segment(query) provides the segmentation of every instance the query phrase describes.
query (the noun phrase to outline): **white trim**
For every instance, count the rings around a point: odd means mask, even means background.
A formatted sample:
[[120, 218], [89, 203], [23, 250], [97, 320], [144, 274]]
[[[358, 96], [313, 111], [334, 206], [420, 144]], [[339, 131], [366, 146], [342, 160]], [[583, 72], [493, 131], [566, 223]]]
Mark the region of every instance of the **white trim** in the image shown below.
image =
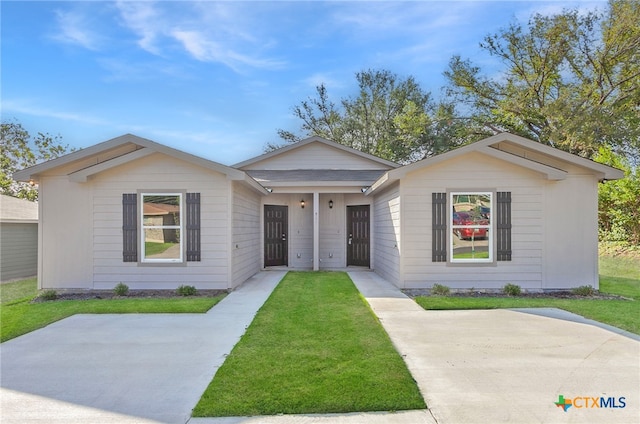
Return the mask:
[[319, 192], [315, 191], [313, 194], [313, 270], [318, 272], [320, 263], [320, 246], [319, 239], [320, 235], [319, 210]]
[[[181, 264], [185, 262], [185, 257], [184, 253], [185, 245], [185, 220], [186, 216], [184, 203], [185, 199], [184, 192], [141, 192], [139, 197], [140, 225], [139, 244], [140, 242], [140, 263], [147, 264], [160, 264], [167, 263], [174, 264], [178, 263]], [[179, 199], [179, 213], [180, 221], [179, 225], [160, 225], [145, 226], [144, 221], [144, 196], [177, 196]], [[179, 250], [180, 254], [179, 258], [171, 259], [172, 258], [152, 259], [146, 258], [145, 245], [145, 230], [148, 229], [176, 229], [180, 231]]]
[[401, 165], [395, 163], [363, 152], [338, 143], [318, 136], [313, 136], [292, 144], [280, 148], [256, 157], [232, 165], [233, 168], [241, 169], [253, 164], [272, 158], [292, 150], [295, 150], [308, 144], [316, 142], [321, 143], [333, 148], [338, 149], [362, 158], [376, 162], [390, 168], [397, 168]]
[[541, 173], [546, 176], [548, 180], [563, 180], [567, 178], [568, 172], [537, 162], [491, 147], [480, 150], [480, 153], [502, 160], [506, 161], [530, 170]]
[[[448, 192], [448, 201], [447, 205], [448, 211], [448, 216], [447, 229], [450, 234], [447, 234], [449, 259], [448, 262], [452, 264], [481, 264], [494, 263], [495, 240], [494, 229], [495, 228], [493, 216], [494, 216], [495, 191], [473, 191], [457, 190]], [[471, 196], [475, 195], [482, 196], [489, 196], [490, 204], [490, 216], [488, 225], [484, 225], [462, 226], [453, 224], [453, 210], [454, 208], [453, 197], [463, 195]], [[453, 229], [461, 227], [471, 227], [480, 229], [484, 228], [488, 230], [488, 235], [487, 240], [489, 257], [475, 259], [471, 258], [457, 259], [454, 258], [454, 244]]]
[[72, 173], [68, 175], [69, 180], [73, 182], [84, 183], [92, 176], [117, 166], [125, 164], [135, 160], [143, 158], [157, 152], [151, 149], [143, 148], [112, 159]]

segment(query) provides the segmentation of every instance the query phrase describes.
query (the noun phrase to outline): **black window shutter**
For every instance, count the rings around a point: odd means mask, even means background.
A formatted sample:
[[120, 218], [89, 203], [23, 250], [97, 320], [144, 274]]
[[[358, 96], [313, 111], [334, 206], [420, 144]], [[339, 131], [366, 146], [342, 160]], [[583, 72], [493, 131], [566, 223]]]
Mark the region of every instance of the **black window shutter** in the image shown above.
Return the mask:
[[137, 196], [135, 193], [131, 194], [125, 193], [122, 198], [123, 212], [123, 262], [138, 262], [138, 253], [137, 248], [138, 244], [137, 229]]
[[200, 217], [201, 217], [200, 208], [200, 193], [187, 193], [186, 198], [186, 238], [187, 248], [186, 253], [187, 261], [201, 261], [201, 256]]
[[496, 227], [497, 231], [496, 235], [497, 253], [497, 261], [511, 261], [512, 257], [511, 238], [511, 192], [497, 192], [496, 207]]
[[432, 193], [432, 262], [447, 262], [447, 222], [448, 216], [446, 206], [446, 193]]

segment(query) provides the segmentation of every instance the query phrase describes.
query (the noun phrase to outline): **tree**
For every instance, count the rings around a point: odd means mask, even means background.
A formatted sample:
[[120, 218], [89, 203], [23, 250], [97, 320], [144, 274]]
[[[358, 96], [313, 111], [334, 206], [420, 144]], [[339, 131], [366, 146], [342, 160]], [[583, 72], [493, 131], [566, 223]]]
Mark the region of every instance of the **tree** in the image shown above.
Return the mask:
[[487, 36], [479, 46], [491, 55], [498, 58], [503, 65], [501, 76], [492, 78], [483, 75], [480, 68], [458, 56], [453, 57], [445, 74], [449, 81], [448, 93], [469, 108], [473, 119], [490, 132], [509, 131], [587, 157], [592, 157], [601, 146], [609, 146], [617, 152], [637, 160], [640, 149], [640, 2], [628, 0], [610, 0], [606, 12], [581, 14], [576, 10], [566, 10], [555, 16], [533, 15], [526, 28], [516, 22], [497, 34]]
[[612, 241], [625, 241], [635, 245], [640, 245], [640, 169], [631, 167], [625, 158], [615, 154], [605, 147], [601, 147], [595, 157], [596, 161], [618, 168], [625, 172], [625, 178], [614, 181], [609, 181], [600, 186], [598, 195], [599, 205], [599, 227], [601, 240]]
[[[302, 121], [299, 134], [281, 129], [277, 133], [286, 142], [295, 142], [307, 136], [317, 135], [367, 153], [399, 163], [408, 163], [449, 149], [448, 139], [441, 134], [444, 126], [436, 120], [439, 113], [443, 114], [443, 122], [452, 121], [446, 116], [447, 108], [433, 104], [429, 94], [424, 91], [413, 77], [402, 79], [388, 70], [368, 70], [356, 73], [358, 92], [356, 96], [342, 99], [338, 106], [329, 99], [326, 87], [322, 84], [316, 87], [316, 97], [308, 99], [293, 107], [293, 114]], [[269, 144], [266, 150], [273, 150], [277, 145]]]
[[68, 145], [61, 144], [61, 137], [40, 133], [33, 137], [24, 129], [20, 123], [13, 121], [1, 122], [0, 135], [0, 194], [36, 201], [38, 194], [37, 189], [34, 185], [23, 182], [18, 182], [13, 179], [13, 173], [17, 171], [60, 156], [70, 151]]

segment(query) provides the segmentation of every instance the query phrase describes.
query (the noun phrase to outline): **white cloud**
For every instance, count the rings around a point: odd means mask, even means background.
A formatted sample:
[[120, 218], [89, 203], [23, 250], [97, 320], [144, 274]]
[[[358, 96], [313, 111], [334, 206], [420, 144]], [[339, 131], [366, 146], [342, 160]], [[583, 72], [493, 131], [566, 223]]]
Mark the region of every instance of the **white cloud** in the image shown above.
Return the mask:
[[160, 54], [160, 48], [155, 44], [158, 37], [162, 32], [165, 25], [160, 14], [155, 7], [153, 2], [145, 2], [117, 1], [116, 6], [124, 25], [139, 37], [138, 45], [144, 50], [154, 54]]
[[[28, 115], [48, 118], [52, 118], [60, 120], [77, 122], [85, 124], [100, 125], [109, 125], [110, 123], [102, 119], [75, 112], [70, 112], [41, 106], [42, 102], [38, 101], [3, 99], [2, 104], [2, 111], [4, 115], [10, 112]], [[36, 103], [40, 104], [38, 106], [34, 105]]]
[[334, 76], [329, 73], [314, 73], [303, 80], [304, 84], [315, 89], [318, 86], [322, 84], [329, 90], [334, 89], [341, 89], [345, 87], [344, 79], [340, 79]]
[[187, 52], [197, 60], [205, 62], [219, 62], [240, 73], [243, 66], [264, 69], [277, 69], [283, 67], [285, 62], [269, 59], [264, 59], [245, 54], [239, 53], [232, 48], [217, 41], [211, 37], [204, 33], [196, 31], [175, 30], [170, 34], [182, 44]]
[[58, 32], [52, 36], [53, 39], [63, 43], [77, 45], [90, 50], [97, 50], [100, 43], [100, 38], [98, 34], [93, 31], [92, 26], [85, 14], [75, 10], [66, 11], [56, 10], [55, 16]]
[[245, 4], [206, 2], [136, 2], [120, 1], [116, 3], [123, 25], [138, 36], [138, 45], [146, 51], [159, 56], [169, 55], [174, 47], [178, 46], [197, 61], [205, 62], [220, 63], [240, 73], [244, 68], [270, 69], [278, 69], [285, 65], [283, 61], [265, 57], [264, 52], [272, 44], [253, 33], [254, 29], [251, 24], [253, 15]]

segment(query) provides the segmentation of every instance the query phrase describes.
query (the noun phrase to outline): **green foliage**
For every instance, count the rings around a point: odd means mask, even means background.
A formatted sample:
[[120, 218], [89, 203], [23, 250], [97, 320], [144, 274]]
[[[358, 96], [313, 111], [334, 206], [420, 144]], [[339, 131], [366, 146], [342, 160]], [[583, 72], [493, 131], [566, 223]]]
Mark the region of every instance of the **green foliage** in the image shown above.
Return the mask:
[[0, 129], [0, 193], [11, 196], [36, 201], [38, 195], [37, 188], [27, 182], [18, 182], [13, 179], [13, 173], [17, 171], [60, 156], [66, 153], [69, 149], [68, 145], [63, 145], [59, 136], [52, 136], [48, 134], [39, 133], [34, 138], [24, 129], [20, 123], [13, 121], [2, 121]]
[[[301, 120], [300, 135], [284, 130], [278, 130], [279, 136], [287, 142], [295, 142], [304, 137], [317, 135], [370, 154], [399, 163], [406, 163], [449, 150], [452, 146], [452, 136], [460, 127], [461, 123], [452, 116], [453, 109], [450, 104], [435, 105], [430, 98], [430, 94], [425, 92], [412, 76], [402, 79], [397, 75], [387, 70], [368, 70], [355, 73], [359, 91], [356, 96], [341, 99], [339, 106], [329, 99], [326, 87], [322, 84], [316, 87], [317, 96], [303, 101], [293, 108], [294, 115]], [[266, 150], [272, 150], [280, 146], [269, 144]]]
[[176, 289], [176, 293], [181, 296], [195, 296], [197, 293], [197, 289], [193, 286], [185, 285], [181, 285]]
[[434, 295], [441, 296], [445, 296], [449, 294], [450, 293], [450, 289], [448, 286], [439, 284], [435, 283], [437, 284], [434, 284], [431, 290], [431, 294]]
[[591, 286], [589, 285], [583, 285], [572, 289], [572, 293], [573, 293], [580, 296], [592, 296], [596, 294], [597, 290]]
[[484, 76], [479, 67], [458, 56], [453, 57], [445, 74], [449, 81], [448, 94], [471, 108], [473, 125], [468, 130], [478, 138], [500, 131], [509, 131], [590, 158], [603, 144], [637, 159], [640, 151], [640, 115], [637, 108], [640, 103], [640, 2], [629, 0], [611, 0], [605, 13], [582, 13], [578, 10], [567, 10], [552, 16], [534, 15], [525, 27], [517, 22], [495, 34], [487, 36], [479, 47], [500, 61], [502, 66], [500, 79]]
[[3, 290], [3, 302], [0, 308], [0, 343], [35, 330], [72, 315], [81, 313], [90, 314], [156, 313], [204, 313], [225, 297], [225, 295], [213, 297], [141, 299], [124, 298], [109, 300], [98, 299], [92, 300], [46, 302], [28, 303], [35, 295], [34, 291], [35, 278], [12, 283], [13, 287], [11, 291], [16, 293], [13, 299], [6, 298]]
[[640, 246], [640, 167], [632, 168], [625, 158], [615, 154], [609, 149], [601, 147], [594, 160], [620, 169], [625, 172], [625, 178], [619, 180], [609, 181], [600, 185], [598, 194], [599, 216], [599, 227], [600, 239], [604, 241], [623, 241]]
[[640, 268], [638, 264], [639, 257], [603, 256], [600, 259], [600, 292], [623, 296], [634, 300], [568, 299], [516, 297], [441, 297], [427, 296], [415, 298], [416, 302], [426, 309], [433, 310], [520, 308], [537, 308], [548, 307], [561, 309], [638, 334], [640, 334]]
[[2, 305], [12, 304], [20, 302], [28, 301], [38, 295], [37, 278], [31, 278], [29, 279], [23, 280], [0, 284], [0, 301]]
[[521, 287], [518, 285], [509, 283], [504, 286], [502, 290], [503, 290], [504, 294], [505, 294], [509, 296], [519, 296], [521, 293]]
[[424, 402], [414, 381], [387, 335], [346, 274], [325, 272], [289, 272], [260, 310], [244, 335], [222, 365], [194, 410], [193, 416], [235, 416], [366, 411], [418, 409], [425, 408]]
[[38, 295], [39, 298], [43, 300], [48, 301], [56, 300], [58, 296], [56, 291], [54, 290], [45, 290]]
[[121, 282], [114, 287], [113, 292], [118, 296], [127, 296], [129, 292], [129, 286]]

